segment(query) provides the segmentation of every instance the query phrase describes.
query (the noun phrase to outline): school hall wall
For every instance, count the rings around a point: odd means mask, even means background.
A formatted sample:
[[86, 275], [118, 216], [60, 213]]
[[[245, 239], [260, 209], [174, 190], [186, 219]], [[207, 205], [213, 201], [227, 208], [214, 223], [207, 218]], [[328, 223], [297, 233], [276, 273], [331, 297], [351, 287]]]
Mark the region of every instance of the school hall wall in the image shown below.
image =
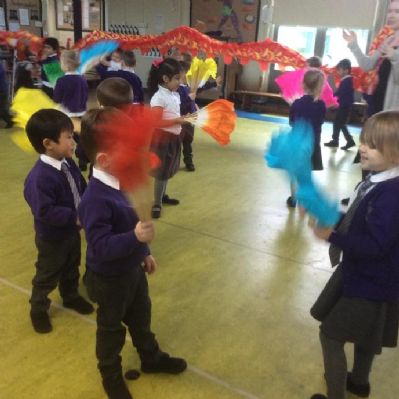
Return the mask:
[[[381, 23], [378, 19], [379, 9], [386, 7], [387, 0], [278, 0], [261, 0], [261, 15], [258, 32], [258, 41], [262, 41], [268, 37], [273, 38], [276, 25], [328, 27], [357, 28], [366, 29], [373, 29], [375, 23]], [[243, 70], [238, 81], [238, 88], [244, 90], [257, 90], [260, 88], [266, 92], [268, 82], [268, 73], [263, 74], [260, 70], [258, 64], [254, 62], [250, 62]], [[271, 16], [267, 11], [266, 7], [274, 2], [274, 7], [272, 7]]]
[[[260, 41], [273, 36], [276, 25], [296, 25], [372, 29], [377, 24], [381, 25], [382, 21], [378, 19], [379, 11], [385, 7], [388, 0], [261, 0], [261, 10], [268, 5], [274, 3], [271, 19], [267, 13], [262, 14], [259, 23], [257, 39]], [[105, 27], [124, 24], [138, 26], [143, 33], [158, 34], [182, 25], [190, 25], [190, 0], [105, 0]], [[251, 62], [244, 67], [238, 81], [238, 88], [248, 90], [266, 89], [268, 77], [267, 73], [263, 74], [255, 62]], [[61, 44], [65, 44], [68, 38], [73, 39], [73, 32], [56, 30], [55, 0], [43, 0], [44, 28], [44, 33], [58, 38]], [[153, 56], [142, 56], [137, 53], [137, 64], [136, 71], [145, 84]]]

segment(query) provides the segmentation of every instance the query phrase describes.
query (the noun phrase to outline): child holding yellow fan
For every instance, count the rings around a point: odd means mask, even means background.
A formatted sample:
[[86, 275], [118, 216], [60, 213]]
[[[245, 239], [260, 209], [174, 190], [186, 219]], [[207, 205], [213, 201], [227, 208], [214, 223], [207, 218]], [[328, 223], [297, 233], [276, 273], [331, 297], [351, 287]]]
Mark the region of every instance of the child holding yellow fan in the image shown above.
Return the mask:
[[[180, 111], [181, 115], [191, 114], [196, 112], [198, 108], [195, 102], [195, 97], [198, 92], [220, 86], [222, 81], [221, 77], [216, 77], [216, 63], [212, 58], [205, 61], [194, 58], [193, 63], [191, 64], [185, 61], [179, 61], [182, 69], [180, 87], [179, 85], [178, 91], [181, 103], [180, 106]], [[182, 127], [181, 136], [183, 155], [183, 160], [187, 171], [196, 171], [193, 162], [192, 143], [194, 138], [194, 126], [190, 124], [184, 124]], [[209, 77], [217, 78], [213, 81], [208, 81]], [[203, 67], [199, 67], [202, 63]], [[208, 62], [209, 60], [213, 62]]]

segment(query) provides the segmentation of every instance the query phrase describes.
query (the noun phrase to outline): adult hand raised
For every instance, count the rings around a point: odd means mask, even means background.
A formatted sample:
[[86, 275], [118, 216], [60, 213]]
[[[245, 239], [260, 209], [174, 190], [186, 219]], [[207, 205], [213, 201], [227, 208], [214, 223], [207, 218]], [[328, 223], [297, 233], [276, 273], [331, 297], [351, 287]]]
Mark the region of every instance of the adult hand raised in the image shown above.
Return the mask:
[[355, 43], [357, 42], [357, 36], [355, 32], [351, 30], [348, 31], [348, 30], [343, 29], [343, 36], [344, 40], [348, 42], [348, 44]]

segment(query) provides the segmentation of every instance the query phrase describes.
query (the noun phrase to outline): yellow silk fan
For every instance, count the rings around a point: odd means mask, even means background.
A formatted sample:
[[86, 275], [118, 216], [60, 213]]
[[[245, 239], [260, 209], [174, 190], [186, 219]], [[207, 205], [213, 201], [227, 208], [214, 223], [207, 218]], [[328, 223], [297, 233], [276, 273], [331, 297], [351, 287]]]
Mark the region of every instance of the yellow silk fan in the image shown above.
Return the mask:
[[217, 64], [213, 58], [208, 58], [204, 60], [194, 57], [192, 61], [191, 66], [189, 70], [186, 75], [188, 85], [194, 93], [198, 88], [203, 87], [210, 77], [215, 79], [217, 74]]
[[14, 143], [23, 150], [27, 152], [35, 152], [29, 141], [24, 129], [25, 129], [27, 122], [34, 113], [42, 109], [46, 109], [50, 108], [54, 109], [58, 109], [58, 105], [51, 100], [44, 92], [38, 89], [24, 88], [20, 88], [14, 97], [11, 109], [14, 113], [13, 122], [14, 120], [16, 126], [21, 128], [24, 130], [18, 130], [11, 135], [11, 138]]

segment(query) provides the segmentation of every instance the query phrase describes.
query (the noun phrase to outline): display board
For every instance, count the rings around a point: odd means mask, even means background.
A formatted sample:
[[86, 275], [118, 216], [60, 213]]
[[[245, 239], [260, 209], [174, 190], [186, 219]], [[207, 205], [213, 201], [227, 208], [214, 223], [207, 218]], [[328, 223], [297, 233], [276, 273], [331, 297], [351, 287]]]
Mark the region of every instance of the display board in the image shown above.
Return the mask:
[[[81, 0], [82, 8], [82, 30], [85, 31], [102, 30], [102, 0]], [[59, 30], [73, 30], [73, 0], [55, 0], [56, 8], [56, 28]]]
[[228, 38], [233, 41], [242, 42], [247, 42], [256, 41], [259, 13], [259, 8], [260, 4], [259, 0], [196, 0], [191, 2], [191, 26], [198, 28], [203, 32], [215, 32], [220, 31], [221, 35]]
[[6, 23], [8, 27], [8, 30], [13, 31], [24, 30], [36, 35], [41, 35], [42, 29], [42, 14], [41, 16], [42, 9], [40, 0], [7, 0], [6, 4], [6, 8], [2, 7], [0, 9], [0, 30]]

